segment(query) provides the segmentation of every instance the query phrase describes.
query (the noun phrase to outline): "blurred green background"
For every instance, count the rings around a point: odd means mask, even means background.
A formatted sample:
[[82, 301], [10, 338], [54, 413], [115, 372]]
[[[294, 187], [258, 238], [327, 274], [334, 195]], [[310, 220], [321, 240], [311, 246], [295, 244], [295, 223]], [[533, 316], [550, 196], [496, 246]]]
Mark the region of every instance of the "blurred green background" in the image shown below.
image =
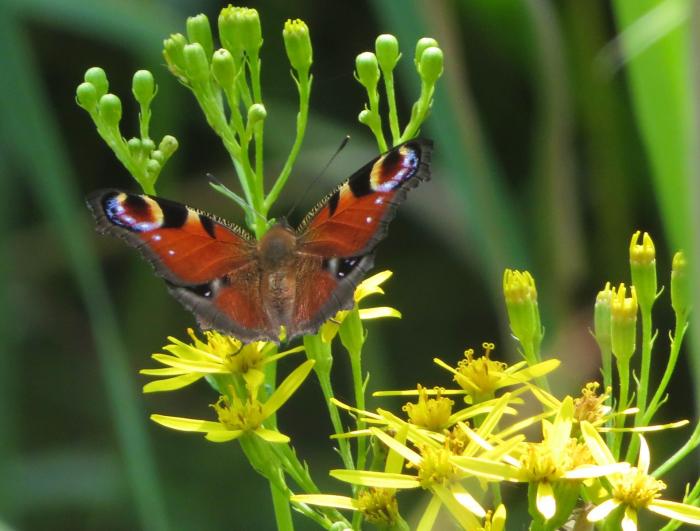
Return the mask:
[[[281, 39], [283, 20], [302, 17], [309, 25], [315, 47], [312, 111], [307, 138], [278, 213], [298, 198], [347, 133], [353, 138], [292, 220], [377, 152], [369, 133], [355, 119], [366, 97], [352, 75], [355, 54], [373, 47], [375, 36], [388, 31], [398, 36], [403, 52], [400, 95], [404, 119], [417, 92], [417, 77], [412, 69], [413, 44], [421, 35], [436, 37], [446, 54], [445, 75], [423, 134], [436, 140], [433, 180], [411, 194], [378, 252], [377, 268], [395, 271], [383, 301], [402, 310], [404, 320], [371, 324], [365, 358], [372, 376], [370, 388], [410, 388], [416, 383], [449, 385], [448, 377], [430, 362], [435, 355], [454, 363], [465, 348], [494, 339], [498, 355], [515, 360], [515, 346], [508, 336], [499, 289], [503, 267], [527, 268], [536, 276], [546, 332], [545, 354], [565, 360], [553, 383], [557, 391], [575, 394], [586, 381], [597, 377], [598, 353], [590, 334], [593, 299], [606, 280], [628, 282], [627, 249], [633, 230], [649, 230], [655, 239], [660, 283], [668, 286], [671, 253], [679, 247], [696, 256], [700, 223], [698, 123], [700, 16], [691, 0], [502, 0], [342, 1], [249, 1], [261, 12], [265, 42], [262, 53], [268, 171], [278, 171], [292, 142], [296, 97]], [[166, 431], [146, 420], [151, 412], [189, 416], [206, 416], [213, 394], [204, 384], [175, 394], [141, 396], [138, 369], [154, 365], [148, 358], [171, 335], [182, 337], [193, 321], [153, 276], [149, 266], [118, 241], [97, 236], [82, 199], [93, 188], [135, 186], [99, 138], [87, 114], [74, 104], [74, 90], [88, 66], [102, 66], [125, 106], [125, 137], [137, 132], [136, 110], [130, 97], [130, 75], [140, 67], [152, 70], [159, 85], [152, 125], [154, 138], [174, 133], [181, 146], [160, 179], [160, 193], [241, 223], [241, 214], [206, 185], [207, 171], [233, 184], [232, 168], [189, 94], [169, 74], [160, 55], [162, 38], [184, 29], [184, 17], [204, 11], [213, 21], [223, 4], [217, 2], [163, 1], [1, 0], [0, 5], [0, 241], [3, 247], [0, 334], [0, 530], [116, 530], [271, 529], [273, 524], [266, 483], [248, 469], [236, 445], [214, 445], [199, 437]], [[338, 493], [342, 486], [326, 478], [324, 471], [339, 464], [326, 439], [330, 431], [318, 386], [311, 378], [282, 412], [281, 423], [325, 489]], [[697, 419], [700, 349], [686, 345], [663, 415]], [[666, 293], [654, 312], [659, 332], [655, 353], [662, 360], [667, 354], [666, 331], [673, 321]], [[688, 429], [649, 437], [658, 463], [686, 439]], [[670, 497], [681, 498], [683, 485], [698, 477], [697, 456], [670, 477]], [[340, 398], [350, 396], [347, 360], [338, 356], [336, 378]], [[514, 509], [508, 529], [521, 529]]]

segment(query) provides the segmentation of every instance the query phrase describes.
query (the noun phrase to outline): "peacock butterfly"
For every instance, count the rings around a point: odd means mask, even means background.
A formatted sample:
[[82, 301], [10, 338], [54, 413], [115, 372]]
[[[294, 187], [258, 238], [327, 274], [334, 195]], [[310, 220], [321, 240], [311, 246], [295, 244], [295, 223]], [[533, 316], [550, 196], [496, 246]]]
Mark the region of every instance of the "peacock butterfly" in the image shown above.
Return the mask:
[[96, 191], [87, 197], [87, 204], [96, 219], [98, 231], [118, 236], [137, 249], [153, 264], [157, 275], [163, 278], [173, 296], [194, 313], [203, 329], [214, 329], [237, 337], [246, 342], [257, 340], [279, 341], [281, 325], [285, 327], [287, 340], [305, 334], [316, 333], [321, 324], [341, 310], [352, 308], [354, 288], [373, 265], [373, 251], [379, 241], [385, 237], [388, 224], [409, 189], [430, 178], [431, 140], [416, 139], [397, 146], [364, 166], [320, 202], [294, 231], [284, 219], [278, 220], [259, 241], [243, 230], [182, 204], [158, 197], [134, 194], [112, 189]]

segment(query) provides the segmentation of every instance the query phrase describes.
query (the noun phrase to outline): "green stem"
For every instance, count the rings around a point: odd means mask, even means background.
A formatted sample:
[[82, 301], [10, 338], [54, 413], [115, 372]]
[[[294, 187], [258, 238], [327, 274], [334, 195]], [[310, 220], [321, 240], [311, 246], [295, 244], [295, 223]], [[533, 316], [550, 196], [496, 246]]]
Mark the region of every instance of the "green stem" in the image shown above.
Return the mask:
[[264, 201], [263, 209], [262, 213], [266, 215], [277, 199], [281, 191], [284, 187], [288, 179], [301, 147], [305, 134], [308, 119], [309, 103], [311, 86], [313, 77], [305, 73], [301, 73], [297, 82], [295, 79], [299, 93], [299, 111], [296, 122], [296, 135], [294, 143], [287, 159], [275, 183]]
[[[364, 382], [362, 375], [361, 350], [350, 354], [351, 368], [356, 407], [360, 410], [365, 410]], [[365, 437], [358, 437], [357, 442], [357, 470], [365, 470], [367, 453], [367, 441]], [[359, 511], [355, 511], [353, 515], [353, 529], [360, 530], [362, 522], [362, 515]], [[365, 424], [358, 415], [356, 425], [358, 430], [365, 429]]]
[[[344, 433], [342, 422], [340, 418], [339, 411], [332, 401], [334, 396], [330, 379], [330, 372], [322, 372], [316, 371], [317, 376], [328, 408], [330, 418], [336, 435], [340, 435]], [[345, 468], [350, 469], [355, 469], [350, 447], [348, 440], [342, 437], [337, 439], [339, 447], [339, 452]]]
[[[612, 389], [612, 370], [612, 352], [609, 344], [605, 345], [599, 342], [599, 346], [601, 354], [604, 393], [608, 389]], [[611, 446], [614, 432], [608, 432], [605, 434], [607, 446]], [[612, 421], [608, 421], [609, 424]]]
[[650, 373], [651, 355], [653, 345], [651, 308], [641, 308], [642, 327], [642, 350], [641, 371], [637, 399], [637, 406], [639, 410], [635, 418], [635, 426], [645, 413], [649, 382]]
[[660, 383], [655, 393], [650, 402], [642, 424], [646, 425], [650, 423], [662, 400], [667, 387], [674, 372], [676, 364], [682, 344], [684, 336], [688, 328], [688, 320], [676, 321], [674, 334], [672, 339], [668, 362]]
[[[620, 384], [619, 400], [617, 405], [618, 413], [622, 411], [627, 407], [629, 388], [629, 358], [621, 359], [617, 357], [617, 362]], [[622, 441], [622, 432], [615, 432], [613, 438], [612, 454], [616, 459], [619, 458]], [[617, 428], [623, 428], [625, 419], [623, 415], [617, 415], [615, 423]]]
[[395, 93], [394, 79], [392, 70], [382, 70], [382, 74], [384, 79], [384, 83], [389, 111], [389, 124], [392, 137], [392, 143], [394, 146], [398, 144], [401, 136], [399, 124]]
[[658, 478], [662, 477], [672, 469], [676, 465], [699, 446], [700, 446], [700, 421], [696, 425], [694, 430], [687, 442], [677, 451], [651, 474], [653, 477]]
[[403, 132], [400, 142], [404, 142], [416, 136], [421, 125], [425, 120], [427, 114], [430, 108], [434, 91], [434, 85], [430, 86], [423, 80], [421, 83], [421, 94], [412, 111], [410, 120]]
[[271, 481], [269, 484], [272, 497], [275, 517], [278, 531], [293, 531], [294, 527], [292, 519], [291, 510], [288, 493], [281, 491], [277, 485]]

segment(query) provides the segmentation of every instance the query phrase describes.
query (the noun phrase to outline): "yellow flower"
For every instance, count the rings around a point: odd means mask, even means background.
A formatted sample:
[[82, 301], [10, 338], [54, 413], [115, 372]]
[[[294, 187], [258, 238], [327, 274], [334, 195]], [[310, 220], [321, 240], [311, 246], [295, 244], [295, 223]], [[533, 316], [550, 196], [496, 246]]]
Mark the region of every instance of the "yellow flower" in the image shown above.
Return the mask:
[[436, 364], [452, 373], [454, 381], [462, 388], [465, 394], [471, 397], [475, 402], [492, 397], [497, 390], [508, 386], [522, 384], [551, 372], [560, 364], [559, 360], [552, 359], [530, 366], [525, 361], [517, 363], [509, 367], [507, 364], [490, 359], [490, 354], [495, 348], [494, 344], [486, 342], [482, 344], [484, 351], [481, 357], [475, 358], [473, 349], [466, 350], [464, 354], [465, 358], [458, 363], [456, 369], [437, 358], [433, 359]]
[[229, 394], [221, 397], [213, 407], [217, 413], [218, 421], [212, 421], [168, 416], [156, 414], [150, 416], [152, 420], [166, 427], [182, 431], [206, 433], [205, 438], [213, 442], [224, 442], [233, 440], [249, 433], [253, 433], [267, 442], [276, 443], [289, 442], [289, 437], [276, 431], [264, 428], [263, 423], [287, 401], [308, 375], [314, 364], [313, 360], [308, 360], [292, 371], [263, 404], [257, 396], [264, 381], [264, 374], [260, 371], [251, 371], [245, 381], [245, 392], [232, 386], [228, 388]]
[[[666, 517], [695, 525], [700, 525], [700, 508], [691, 505], [660, 499], [660, 492], [666, 488], [665, 484], [648, 474], [650, 462], [650, 452], [644, 437], [640, 434], [640, 449], [637, 467], [632, 467], [622, 471], [614, 471], [606, 475], [611, 487], [608, 497], [589, 512], [586, 518], [591, 522], [596, 522], [605, 518], [615, 509], [620, 506], [624, 507], [621, 525], [622, 531], [637, 531], [638, 510], [644, 508]], [[615, 464], [615, 459], [605, 443], [591, 423], [581, 422], [581, 429], [585, 440], [596, 462], [603, 467]]]
[[[380, 286], [394, 274], [391, 271], [387, 270], [376, 274], [362, 281], [357, 287], [354, 294], [354, 300], [356, 305], [365, 298], [374, 294], [383, 294], [385, 293]], [[334, 338], [338, 331], [340, 326], [349, 312], [346, 310], [340, 310], [335, 316], [324, 323], [320, 328], [319, 333], [324, 342], [329, 342]], [[360, 308], [359, 312], [361, 320], [365, 320], [389, 317], [396, 318], [401, 318], [401, 313], [396, 309], [389, 307], [373, 307], [371, 308]]]
[[188, 344], [172, 336], [167, 339], [171, 342], [162, 349], [169, 354], [156, 353], [151, 356], [166, 368], [144, 369], [139, 373], [164, 378], [147, 383], [143, 388], [144, 392], [170, 391], [180, 389], [207, 376], [236, 374], [248, 378], [249, 373], [258, 373], [262, 371], [265, 364], [276, 361], [290, 354], [305, 350], [301, 346], [278, 353], [276, 343], [260, 341], [244, 344], [236, 338], [213, 331], [204, 331], [204, 341], [198, 338], [192, 329], [187, 329], [192, 342]]
[[[542, 420], [543, 440], [538, 443], [524, 443], [515, 448], [516, 458], [507, 453], [502, 456], [502, 463], [482, 457], [454, 457], [453, 461], [464, 470], [488, 480], [523, 482], [534, 483], [536, 488], [536, 507], [545, 520], [552, 518], [557, 512], [555, 493], [555, 486], [578, 488], [578, 484], [569, 482], [597, 477], [626, 468], [627, 464], [611, 464], [603, 466], [595, 466], [592, 458], [584, 446], [571, 436], [574, 411], [573, 398], [567, 397], [562, 403], [553, 422]], [[483, 448], [491, 448], [485, 444]]]

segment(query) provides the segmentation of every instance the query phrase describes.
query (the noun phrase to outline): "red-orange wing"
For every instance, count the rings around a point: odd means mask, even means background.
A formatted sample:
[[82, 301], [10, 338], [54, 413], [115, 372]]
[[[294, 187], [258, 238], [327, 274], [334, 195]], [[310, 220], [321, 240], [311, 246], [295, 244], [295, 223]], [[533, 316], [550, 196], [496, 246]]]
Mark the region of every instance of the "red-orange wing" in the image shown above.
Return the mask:
[[255, 241], [241, 230], [224, 225], [211, 217], [179, 203], [156, 197], [128, 193], [115, 190], [102, 190], [89, 195], [87, 202], [95, 217], [99, 231], [120, 237], [140, 252], [154, 267], [157, 275], [165, 280], [172, 294], [197, 316], [203, 328], [214, 328], [244, 339], [255, 339], [266, 335], [269, 325], [261, 305]]
[[386, 236], [388, 224], [394, 216], [396, 208], [405, 198], [407, 190], [428, 179], [432, 145], [431, 141], [416, 139], [398, 146], [364, 166], [333, 192], [308, 215], [298, 230], [299, 237], [295, 304], [293, 324], [288, 331], [290, 337], [301, 333], [315, 333], [321, 324], [340, 310], [352, 307], [354, 290], [373, 264], [373, 251], [378, 242]]
[[429, 166], [433, 143], [428, 140], [415, 139], [396, 147], [365, 165], [322, 201], [305, 219], [299, 228], [300, 252], [325, 257], [359, 257], [370, 253], [379, 241], [385, 237], [388, 224], [394, 216], [396, 208], [405, 198], [407, 190], [418, 185], [421, 181], [429, 179]]

